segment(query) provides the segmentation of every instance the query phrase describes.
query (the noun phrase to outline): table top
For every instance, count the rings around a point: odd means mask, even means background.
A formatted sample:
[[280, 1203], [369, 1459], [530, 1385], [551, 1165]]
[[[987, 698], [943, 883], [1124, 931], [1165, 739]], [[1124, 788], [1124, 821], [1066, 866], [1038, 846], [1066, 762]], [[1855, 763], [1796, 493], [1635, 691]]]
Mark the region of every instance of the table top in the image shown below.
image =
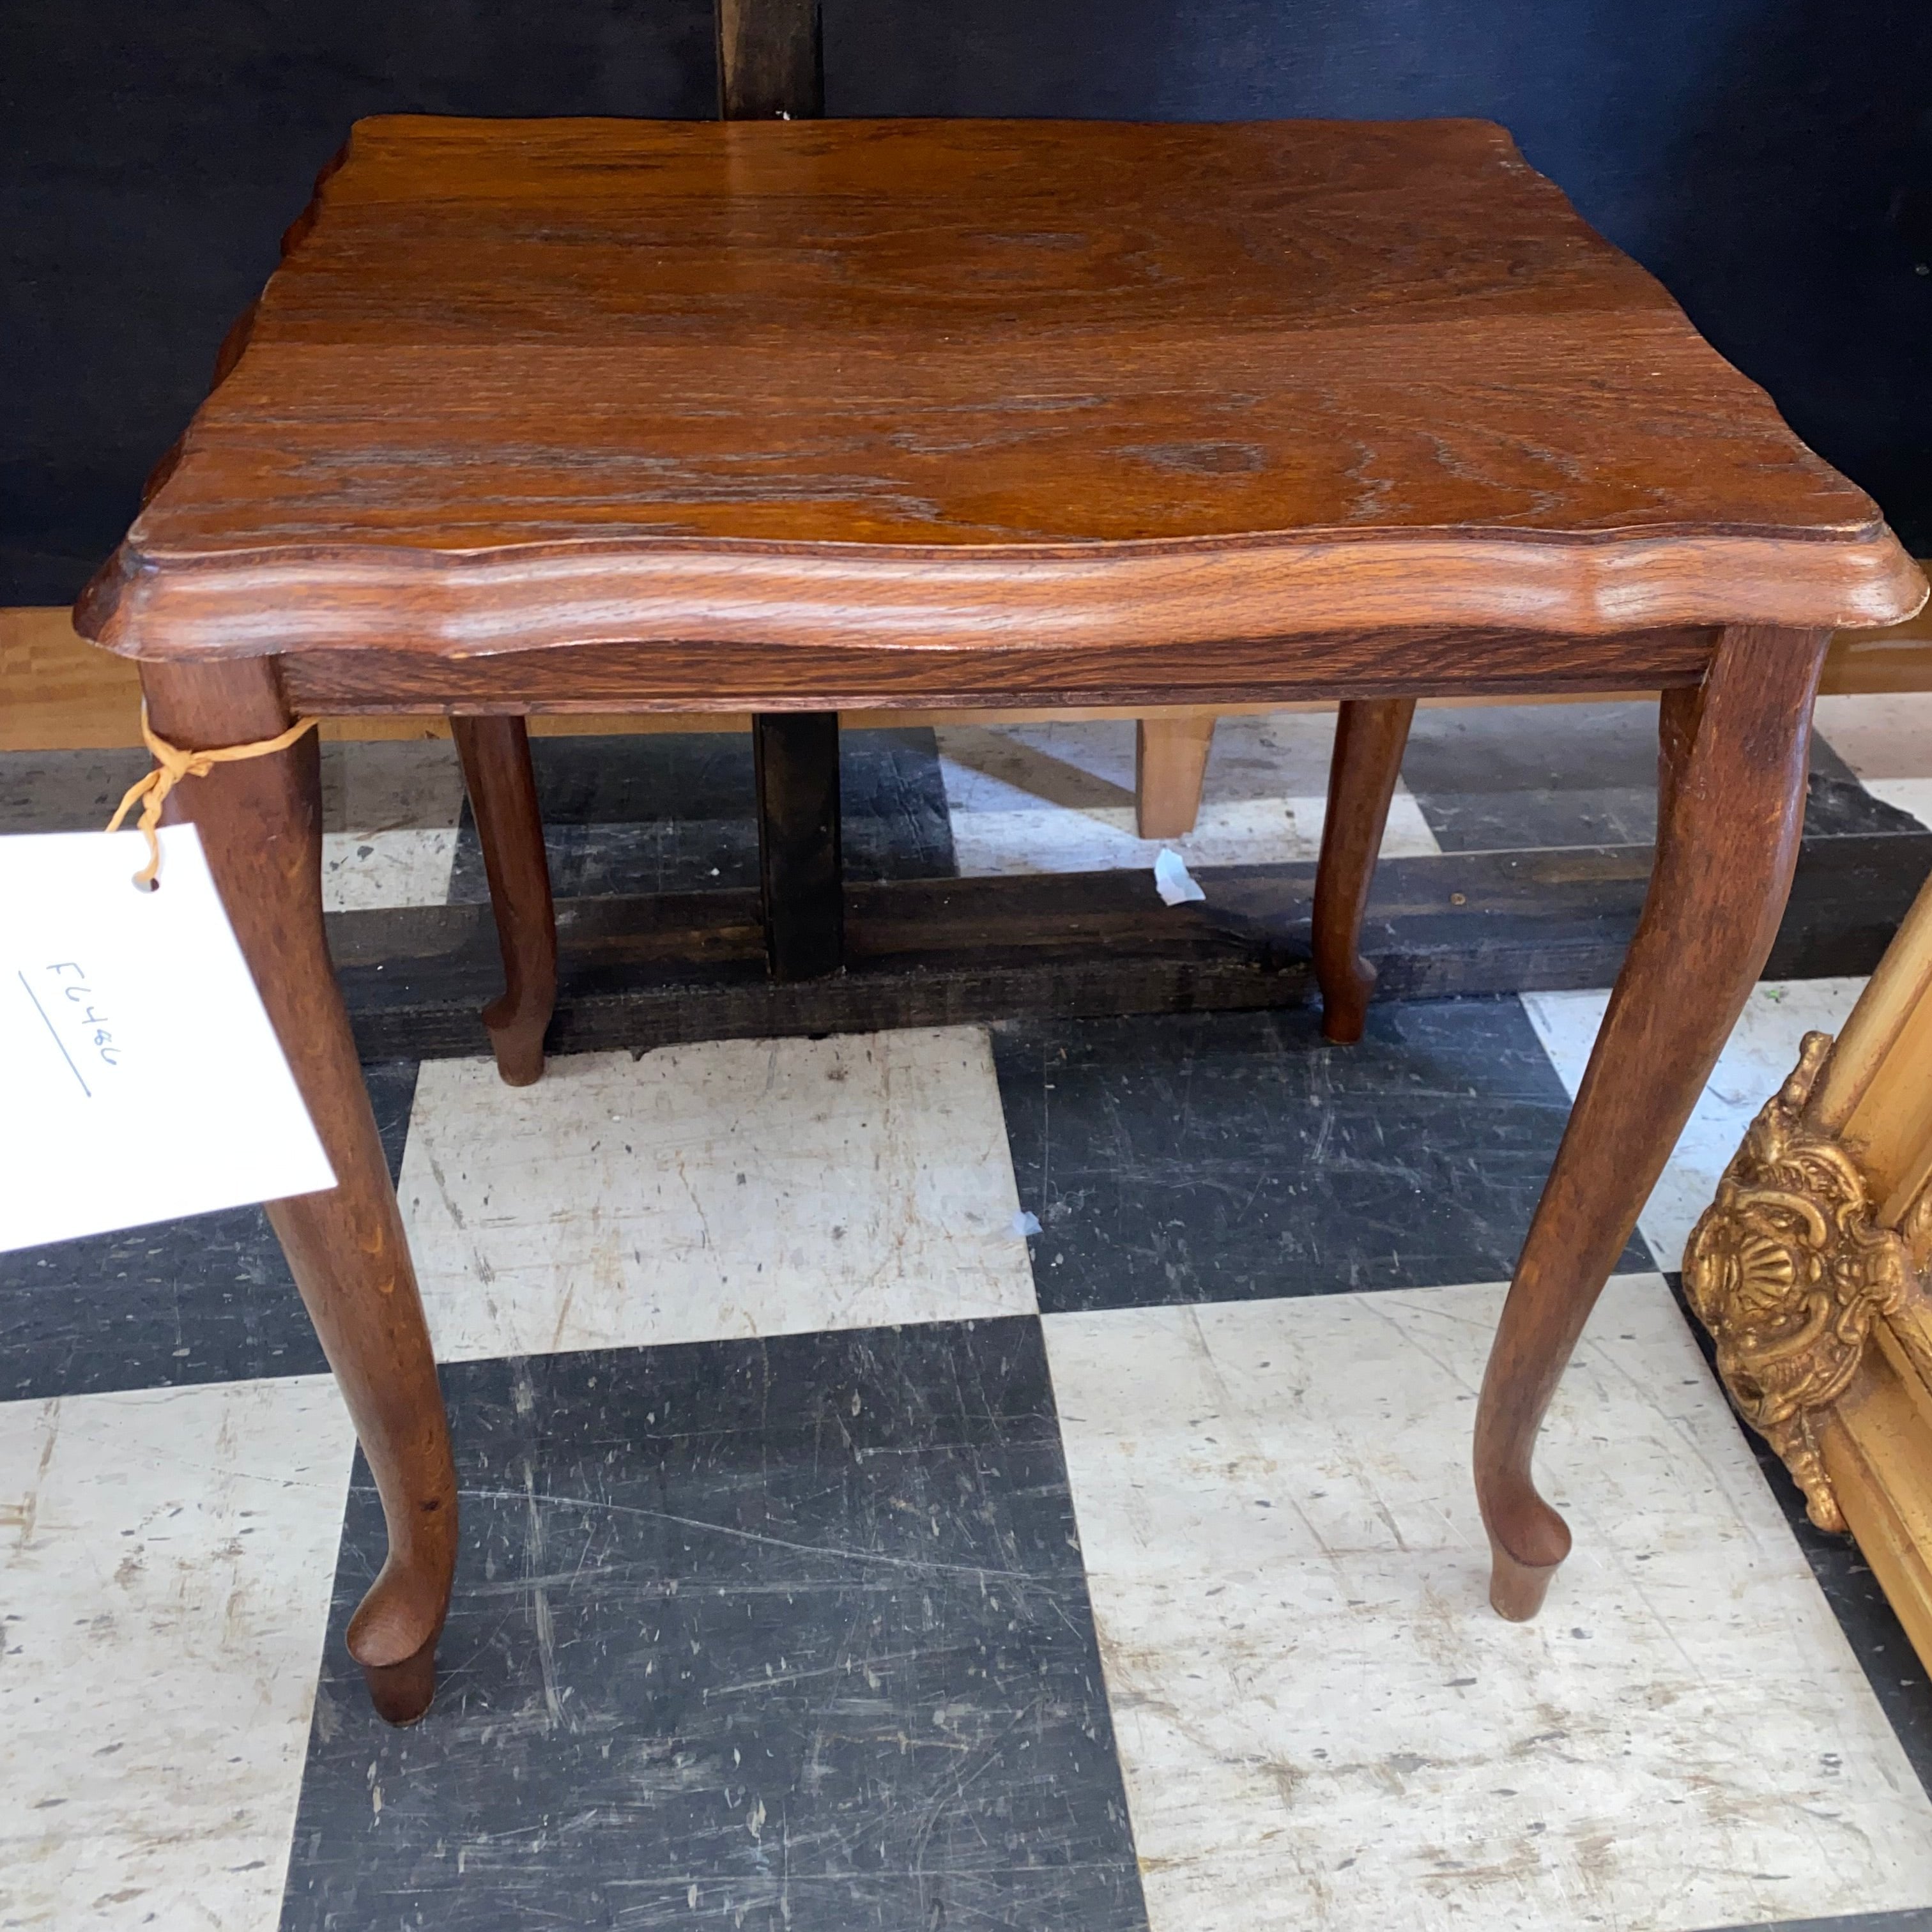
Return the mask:
[[82, 602], [81, 627], [114, 649], [152, 657], [360, 646], [458, 657], [539, 645], [668, 639], [932, 645], [1042, 637], [1085, 645], [1282, 636], [1378, 625], [1539, 627], [1583, 634], [1684, 623], [1882, 624], [1910, 614], [1924, 586], [1867, 497], [1799, 442], [1766, 396], [1703, 343], [1659, 284], [1592, 232], [1496, 126], [1481, 122], [1185, 124], [898, 121], [722, 124], [389, 118], [358, 124], [127, 540]]

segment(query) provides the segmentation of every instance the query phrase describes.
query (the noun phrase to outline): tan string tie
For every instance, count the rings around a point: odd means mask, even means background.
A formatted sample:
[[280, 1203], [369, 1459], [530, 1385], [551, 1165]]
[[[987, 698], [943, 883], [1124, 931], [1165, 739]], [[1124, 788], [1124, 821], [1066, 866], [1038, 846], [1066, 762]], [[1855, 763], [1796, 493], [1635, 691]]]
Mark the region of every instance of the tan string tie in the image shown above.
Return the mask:
[[279, 752], [294, 743], [320, 722], [316, 717], [302, 719], [273, 739], [209, 751], [184, 750], [166, 742], [151, 730], [145, 702], [141, 712], [141, 734], [156, 761], [156, 766], [128, 790], [106, 830], [115, 832], [138, 801], [142, 806], [138, 828], [147, 840], [148, 863], [134, 877], [137, 885], [152, 890], [156, 881], [160, 858], [157, 831], [164, 802], [176, 785], [184, 778], [206, 776], [218, 764], [244, 760]]

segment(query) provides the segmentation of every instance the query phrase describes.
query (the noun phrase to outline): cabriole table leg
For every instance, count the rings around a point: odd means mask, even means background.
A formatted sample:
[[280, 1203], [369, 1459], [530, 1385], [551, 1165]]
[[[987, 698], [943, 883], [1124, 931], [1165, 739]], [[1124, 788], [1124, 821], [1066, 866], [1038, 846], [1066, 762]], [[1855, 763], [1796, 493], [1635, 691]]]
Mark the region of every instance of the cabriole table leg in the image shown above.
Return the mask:
[[505, 974], [506, 991], [482, 1012], [502, 1082], [515, 1087], [534, 1084], [544, 1071], [544, 1038], [554, 1010], [557, 985], [557, 944], [554, 902], [526, 721], [518, 716], [452, 716], [450, 722], [478, 830]]
[[1345, 701], [1340, 704], [1312, 912], [1314, 962], [1322, 998], [1323, 1034], [1331, 1042], [1352, 1043], [1360, 1040], [1376, 978], [1376, 970], [1359, 952], [1360, 932], [1388, 816], [1415, 706], [1414, 699]]
[[[334, 1190], [270, 1204], [268, 1215], [341, 1390], [382, 1502], [388, 1536], [388, 1561], [349, 1624], [348, 1648], [364, 1670], [376, 1710], [393, 1724], [420, 1718], [433, 1695], [434, 1646], [447, 1610], [456, 1551], [457, 1502], [453, 1462], [435, 1365], [396, 1200], [324, 937], [321, 905], [319, 751], [313, 734], [281, 754], [218, 766], [208, 777], [184, 780], [169, 800], [169, 817], [195, 822], [238, 938], [339, 1180]], [[272, 660], [246, 659], [194, 666], [144, 665], [143, 682], [155, 731], [175, 745], [206, 749], [272, 737], [290, 723]]]
[[1735, 626], [1724, 632], [1701, 688], [1666, 692], [1660, 709], [1660, 832], [1648, 894], [1516, 1270], [1490, 1358], [1477, 1414], [1475, 1481], [1493, 1556], [1491, 1602], [1501, 1615], [1518, 1621], [1534, 1616], [1571, 1542], [1568, 1526], [1534, 1488], [1531, 1461], [1540, 1421], [1582, 1328], [1768, 956], [1790, 886], [1802, 830], [1812, 705], [1828, 633]]

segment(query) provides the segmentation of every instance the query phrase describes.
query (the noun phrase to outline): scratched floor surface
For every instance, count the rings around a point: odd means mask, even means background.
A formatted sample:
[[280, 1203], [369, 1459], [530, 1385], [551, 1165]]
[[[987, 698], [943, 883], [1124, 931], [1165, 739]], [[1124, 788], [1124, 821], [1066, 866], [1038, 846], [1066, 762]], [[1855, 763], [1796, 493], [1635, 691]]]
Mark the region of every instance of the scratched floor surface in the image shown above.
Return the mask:
[[[1134, 725], [1105, 722], [848, 732], [842, 745], [842, 826], [848, 872], [862, 880], [1149, 868], [1160, 846], [1134, 836]], [[1390, 856], [1642, 845], [1654, 836], [1655, 706], [1608, 702], [1424, 709], [1418, 712], [1384, 843]], [[756, 884], [755, 784], [747, 734], [671, 734], [537, 740], [532, 748], [555, 889], [560, 896], [692, 891]], [[486, 896], [481, 855], [451, 746], [424, 740], [325, 747], [325, 896], [332, 910], [479, 900]], [[1217, 727], [1196, 830], [1171, 842], [1190, 863], [1204, 866], [1309, 861], [1318, 850], [1333, 722], [1322, 713], [1224, 718]], [[1809, 844], [1847, 837], [1922, 838], [1932, 824], [1932, 694], [1822, 700], [1805, 834]], [[98, 826], [145, 764], [138, 752], [0, 753], [0, 832]]]
[[[1534, 1625], [1493, 1618], [1466, 1468], [1473, 1390], [1493, 1313], [1603, 1008], [1600, 992], [1383, 1007], [1352, 1052], [1294, 1013], [1025, 1024], [582, 1057], [520, 1094], [463, 1060], [371, 1070], [440, 1346], [462, 1483], [463, 1546], [436, 1706], [407, 1732], [374, 1721], [340, 1647], [343, 1621], [381, 1558], [380, 1514], [284, 1268], [253, 1210], [0, 1259], [0, 1926], [506, 1932], [552, 1928], [1240, 1932], [1282, 1927], [1932, 1932], [1932, 1690], [1854, 1550], [1804, 1525], [1790, 1485], [1732, 1419], [1678, 1306], [1674, 1275], [1690, 1219], [1808, 1026], [1841, 1024], [1856, 982], [1814, 979], [1760, 988], [1601, 1305], [1553, 1411], [1540, 1468], [1577, 1531], [1577, 1550]], [[884, 739], [846, 773], [878, 875], [1146, 862], [1123, 815], [1121, 745], [1087, 730]], [[1641, 841], [1648, 734], [1616, 706], [1582, 736], [1562, 708], [1424, 715], [1393, 832], [1421, 851]], [[588, 892], [742, 883], [746, 774], [715, 746], [641, 742], [627, 763], [568, 748], [546, 768], [559, 863]], [[442, 748], [331, 753], [332, 894], [351, 907], [473, 890], [474, 850]], [[1881, 706], [1828, 701], [1810, 836], [1912, 836], [1932, 804], [1932, 736]], [[1303, 718], [1225, 736], [1203, 822], [1214, 854], [1308, 836], [1325, 725]], [[124, 776], [80, 754], [0, 770], [0, 818], [82, 823]]]

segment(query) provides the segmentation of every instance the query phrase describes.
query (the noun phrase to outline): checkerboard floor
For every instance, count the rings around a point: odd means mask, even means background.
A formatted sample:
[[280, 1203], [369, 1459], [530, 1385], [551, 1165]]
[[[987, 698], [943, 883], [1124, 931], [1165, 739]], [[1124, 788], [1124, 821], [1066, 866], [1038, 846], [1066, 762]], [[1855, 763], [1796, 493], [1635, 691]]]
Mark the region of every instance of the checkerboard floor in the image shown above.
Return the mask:
[[[375, 1720], [342, 1649], [343, 1624], [382, 1557], [380, 1514], [333, 1387], [260, 1212], [236, 1212], [0, 1258], [0, 1927], [360, 1928], [1259, 1932], [1264, 1928], [1932, 1928], [1932, 1691], [1852, 1546], [1808, 1528], [1790, 1486], [1732, 1418], [1678, 1306], [1674, 1273], [1689, 1223], [1806, 1029], [1842, 1022], [1856, 980], [1760, 986], [1592, 1322], [1546, 1430], [1540, 1471], [1578, 1545], [1536, 1624], [1494, 1618], [1467, 1462], [1474, 1394], [1498, 1303], [1603, 1008], [1600, 992], [1380, 1006], [1360, 1047], [1327, 1047], [1305, 1011], [1041, 1022], [568, 1056], [520, 1091], [469, 1060], [370, 1069], [443, 1370], [461, 1483], [464, 1535], [437, 1704], [408, 1732]], [[847, 748], [848, 846], [862, 877], [1146, 865], [1130, 824], [1131, 727], [866, 734]], [[1652, 724], [1642, 706], [1424, 712], [1389, 838], [1407, 853], [1630, 843], [1651, 836]], [[749, 758], [729, 739], [540, 743], [560, 892], [700, 889], [748, 880]], [[479, 895], [481, 866], [446, 747], [331, 748], [329, 892], [342, 908]], [[1292, 716], [1224, 725], [1191, 858], [1203, 866], [1300, 856], [1318, 836], [1325, 719]], [[1932, 816], [1932, 720], [1922, 700], [1826, 700], [1808, 836], [1922, 832]], [[118, 754], [0, 760], [0, 826], [86, 825], [126, 781]]]

